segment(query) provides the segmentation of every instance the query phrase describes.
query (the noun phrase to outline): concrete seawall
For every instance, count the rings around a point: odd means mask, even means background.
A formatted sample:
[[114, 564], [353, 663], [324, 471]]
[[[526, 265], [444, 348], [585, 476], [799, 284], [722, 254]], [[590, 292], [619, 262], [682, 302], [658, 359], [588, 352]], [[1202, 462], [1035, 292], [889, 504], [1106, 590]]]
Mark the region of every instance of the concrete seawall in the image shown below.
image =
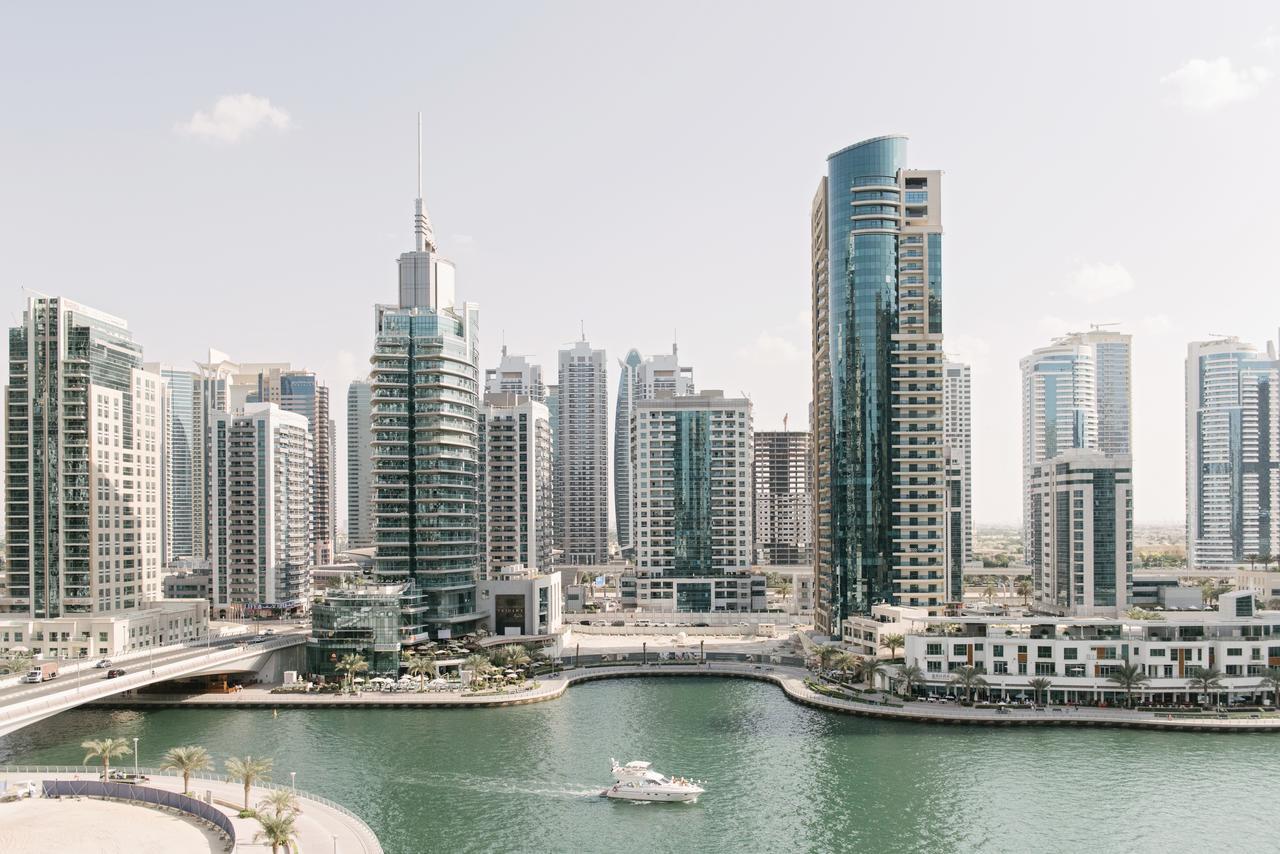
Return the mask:
[[664, 677], [706, 677], [747, 679], [775, 684], [794, 702], [827, 712], [925, 724], [992, 726], [1065, 726], [1134, 728], [1191, 732], [1280, 733], [1280, 715], [1269, 717], [1190, 717], [1129, 710], [1055, 707], [1039, 711], [1018, 709], [1005, 711], [919, 702], [885, 705], [867, 701], [832, 698], [812, 690], [804, 683], [809, 674], [801, 669], [775, 666], [716, 663], [710, 666], [696, 664], [607, 666], [575, 669], [540, 680], [535, 688], [503, 695], [480, 695], [369, 692], [357, 695], [274, 694], [262, 689], [250, 689], [232, 694], [215, 694], [174, 697], [121, 697], [92, 704], [102, 708], [234, 708], [257, 709], [322, 708], [373, 708], [396, 709], [429, 708], [492, 708], [527, 704], [557, 699], [572, 685], [606, 679]]

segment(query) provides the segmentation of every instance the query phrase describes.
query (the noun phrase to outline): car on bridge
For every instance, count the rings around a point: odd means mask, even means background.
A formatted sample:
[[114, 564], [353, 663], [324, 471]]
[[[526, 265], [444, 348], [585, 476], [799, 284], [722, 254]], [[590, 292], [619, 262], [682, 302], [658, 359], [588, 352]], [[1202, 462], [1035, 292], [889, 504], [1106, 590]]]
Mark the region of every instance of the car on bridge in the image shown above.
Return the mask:
[[105, 669], [110, 667], [112, 663], [109, 659], [104, 658], [98, 661], [94, 666], [97, 669]]
[[105, 677], [107, 679], [113, 679], [125, 675], [126, 671], [122, 668], [112, 668], [114, 669], [109, 669]]

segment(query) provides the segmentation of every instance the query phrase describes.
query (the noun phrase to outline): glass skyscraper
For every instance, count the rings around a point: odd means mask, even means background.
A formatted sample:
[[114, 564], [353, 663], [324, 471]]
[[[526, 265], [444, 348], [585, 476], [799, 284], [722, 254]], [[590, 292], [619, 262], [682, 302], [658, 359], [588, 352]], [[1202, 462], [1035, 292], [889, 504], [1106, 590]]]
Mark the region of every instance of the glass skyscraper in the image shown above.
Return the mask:
[[476, 584], [482, 561], [479, 516], [480, 462], [478, 436], [480, 377], [478, 345], [479, 308], [474, 304], [455, 304], [453, 263], [439, 257], [420, 196], [415, 213], [415, 249], [399, 256], [399, 304], [376, 306], [375, 346], [370, 373], [376, 562], [376, 578], [381, 583], [409, 582], [404, 598], [402, 642], [408, 644], [473, 631], [481, 617], [476, 603]]
[[816, 472], [816, 620], [819, 628], [836, 636], [845, 616], [869, 613], [872, 604], [885, 601], [938, 610], [946, 597], [944, 554], [944, 479], [942, 449], [941, 172], [906, 169], [906, 137], [883, 136], [857, 143], [831, 155], [811, 210], [814, 325], [814, 421]]

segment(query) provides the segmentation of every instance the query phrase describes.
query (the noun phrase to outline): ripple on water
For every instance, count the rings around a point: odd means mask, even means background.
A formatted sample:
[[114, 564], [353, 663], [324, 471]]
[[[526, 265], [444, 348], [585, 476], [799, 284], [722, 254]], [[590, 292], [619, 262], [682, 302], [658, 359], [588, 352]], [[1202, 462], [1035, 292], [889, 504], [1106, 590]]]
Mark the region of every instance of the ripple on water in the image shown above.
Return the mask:
[[[1276, 743], [1268, 737], [1107, 730], [943, 728], [835, 716], [791, 703], [772, 685], [712, 678], [669, 680], [632, 679], [577, 685], [559, 700], [501, 710], [282, 710], [277, 719], [265, 710], [73, 711], [0, 740], [0, 762], [76, 764], [84, 757], [78, 743], [101, 734], [140, 738], [141, 765], [156, 764], [168, 746], [203, 743], [218, 759], [247, 753], [274, 757], [278, 781], [297, 770], [299, 786], [350, 806], [372, 824], [390, 854], [432, 851], [613, 852], [620, 848], [657, 852], [852, 851], [1010, 852], [1274, 849], [1266, 822], [1280, 787], [1280, 763], [1269, 761]], [[600, 798], [610, 757], [650, 759], [660, 770], [706, 779], [708, 792], [697, 805], [639, 805]]]

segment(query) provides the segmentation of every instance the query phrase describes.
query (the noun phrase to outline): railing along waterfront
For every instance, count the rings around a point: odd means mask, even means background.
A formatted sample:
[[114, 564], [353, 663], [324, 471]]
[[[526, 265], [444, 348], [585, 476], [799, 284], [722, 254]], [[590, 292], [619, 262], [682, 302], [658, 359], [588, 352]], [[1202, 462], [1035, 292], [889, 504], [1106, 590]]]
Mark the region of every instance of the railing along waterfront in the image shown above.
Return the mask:
[[[370, 851], [381, 851], [381, 846], [374, 831], [361, 817], [345, 806], [319, 795], [296, 788], [289, 784], [255, 781], [253, 788], [271, 790], [288, 790], [300, 798], [320, 804], [341, 814], [353, 821], [364, 842], [371, 842], [373, 846]], [[86, 766], [0, 765], [0, 774], [82, 774], [96, 781], [101, 775], [101, 765]], [[190, 772], [189, 777], [192, 782], [201, 780], [241, 786], [241, 781], [224, 775], [206, 771]], [[181, 772], [165, 769], [138, 767], [137, 774], [148, 777], [161, 777], [181, 779]]]

